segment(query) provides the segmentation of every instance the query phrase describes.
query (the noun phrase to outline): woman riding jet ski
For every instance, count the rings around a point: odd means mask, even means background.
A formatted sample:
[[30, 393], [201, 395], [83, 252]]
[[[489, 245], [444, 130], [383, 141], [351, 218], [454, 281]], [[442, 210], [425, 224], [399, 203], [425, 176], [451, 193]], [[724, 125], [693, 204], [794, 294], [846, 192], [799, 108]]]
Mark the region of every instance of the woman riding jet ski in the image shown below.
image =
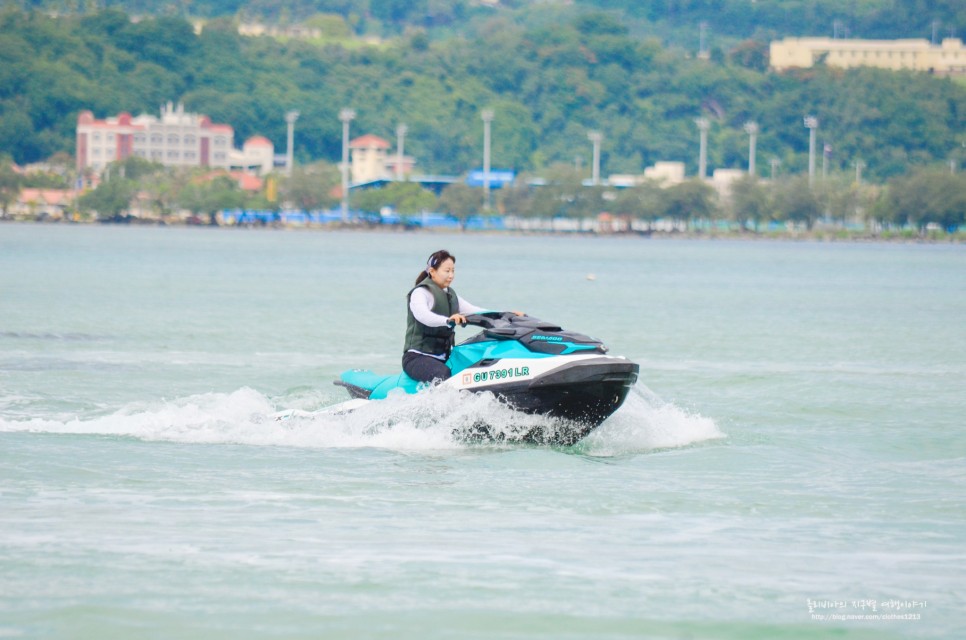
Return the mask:
[[[570, 445], [585, 436], [619, 408], [637, 379], [639, 366], [625, 358], [607, 355], [607, 349], [600, 341], [518, 312], [492, 312], [475, 307], [456, 295], [450, 286], [455, 272], [455, 258], [447, 252], [439, 251], [430, 256], [427, 269], [410, 292], [403, 373], [389, 376], [358, 370], [344, 372], [336, 383], [346, 388], [352, 397], [363, 401], [385, 399], [392, 391], [415, 393], [432, 382], [466, 391], [492, 393], [514, 409], [564, 419], [552, 429], [534, 428], [522, 437], [526, 440]], [[455, 324], [480, 326], [484, 331], [455, 346]]]

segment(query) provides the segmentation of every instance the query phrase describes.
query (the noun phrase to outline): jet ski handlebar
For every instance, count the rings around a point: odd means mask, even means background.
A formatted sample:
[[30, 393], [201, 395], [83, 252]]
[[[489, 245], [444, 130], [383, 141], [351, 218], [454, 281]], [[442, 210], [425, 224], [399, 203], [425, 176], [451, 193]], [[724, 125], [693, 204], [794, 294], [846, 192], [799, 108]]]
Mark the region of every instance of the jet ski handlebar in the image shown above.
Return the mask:
[[485, 329], [489, 329], [504, 325], [511, 322], [515, 319], [529, 317], [527, 316], [517, 316], [515, 313], [506, 311], [486, 311], [474, 314], [469, 314], [465, 316], [467, 325], [479, 326]]
[[465, 315], [467, 325], [481, 326], [485, 330], [506, 329], [511, 328], [515, 331], [524, 328], [535, 330], [555, 332], [563, 331], [561, 327], [554, 323], [547, 322], [535, 317], [527, 315], [519, 315], [511, 311], [488, 311], [480, 313]]

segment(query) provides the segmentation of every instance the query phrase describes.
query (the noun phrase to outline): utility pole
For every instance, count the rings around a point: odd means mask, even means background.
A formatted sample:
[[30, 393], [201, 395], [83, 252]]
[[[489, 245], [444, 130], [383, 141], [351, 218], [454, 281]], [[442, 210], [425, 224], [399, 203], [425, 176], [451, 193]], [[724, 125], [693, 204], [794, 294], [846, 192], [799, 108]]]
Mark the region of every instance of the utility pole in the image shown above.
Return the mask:
[[285, 118], [287, 125], [287, 141], [286, 164], [286, 171], [287, 175], [291, 176], [294, 164], [294, 126], [300, 114], [298, 110], [292, 110], [285, 113]]
[[702, 180], [706, 180], [707, 168], [707, 136], [710, 125], [710, 121], [705, 117], [699, 117], [694, 120], [699, 130], [700, 141], [698, 169], [698, 177]]
[[706, 60], [710, 58], [710, 55], [707, 48], [706, 35], [709, 22], [703, 21], [699, 23], [699, 47], [698, 58]]
[[401, 123], [396, 127], [397, 139], [397, 151], [396, 174], [396, 181], [402, 181], [404, 177], [403, 163], [404, 155], [404, 140], [408, 129], [406, 124]]
[[592, 185], [597, 187], [600, 183], [600, 147], [602, 139], [602, 134], [598, 131], [590, 131], [588, 134], [588, 139], [593, 143]]
[[494, 118], [494, 111], [491, 109], [484, 109], [481, 115], [484, 125], [484, 151], [483, 166], [484, 206], [484, 210], [489, 211], [491, 206], [490, 191], [490, 167], [491, 124]]
[[344, 108], [339, 112], [339, 118], [343, 125], [342, 158], [341, 169], [342, 189], [341, 212], [342, 221], [347, 223], [349, 215], [349, 127], [350, 123], [355, 117], [355, 113], [352, 109]]
[[816, 130], [819, 123], [817, 118], [810, 115], [804, 116], [804, 126], [809, 129], [809, 186], [814, 185], [815, 171], [815, 158]]
[[748, 172], [749, 176], [756, 176], [756, 139], [759, 132], [759, 125], [754, 121], [749, 121], [744, 124], [744, 129], [749, 135], [749, 157]]
[[828, 161], [831, 151], [831, 147], [827, 142], [823, 140], [823, 155], [822, 174], [823, 180], [827, 179], [828, 171]]

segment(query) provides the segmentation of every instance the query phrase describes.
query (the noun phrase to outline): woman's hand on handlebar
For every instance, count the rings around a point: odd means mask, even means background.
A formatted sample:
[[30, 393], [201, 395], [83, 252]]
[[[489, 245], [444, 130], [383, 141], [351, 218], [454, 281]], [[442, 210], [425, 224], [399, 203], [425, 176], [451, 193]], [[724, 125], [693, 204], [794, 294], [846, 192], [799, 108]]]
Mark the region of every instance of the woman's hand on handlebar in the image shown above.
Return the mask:
[[451, 326], [459, 325], [461, 326], [465, 326], [467, 322], [466, 318], [463, 314], [456, 313], [449, 317], [448, 322]]

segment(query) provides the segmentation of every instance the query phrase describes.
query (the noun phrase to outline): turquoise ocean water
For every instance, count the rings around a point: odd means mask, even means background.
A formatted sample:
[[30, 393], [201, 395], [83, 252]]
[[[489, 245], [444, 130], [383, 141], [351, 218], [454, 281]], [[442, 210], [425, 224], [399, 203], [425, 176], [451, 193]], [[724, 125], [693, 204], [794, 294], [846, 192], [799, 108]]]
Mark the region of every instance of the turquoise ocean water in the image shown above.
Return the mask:
[[[161, 228], [38, 226], [0, 225], [0, 637], [27, 638], [912, 638], [964, 638], [966, 587], [966, 248], [946, 245], [850, 244]], [[278, 409], [318, 409], [347, 398], [331, 381], [345, 368], [398, 369], [406, 292], [429, 252], [444, 247], [458, 255], [455, 289], [479, 306], [521, 310], [597, 337], [641, 365], [640, 382], [619, 412], [581, 443], [569, 448], [470, 443], [453, 436], [474, 421], [509, 422], [511, 415], [491, 399], [436, 391], [370, 406], [349, 416], [271, 420]]]

